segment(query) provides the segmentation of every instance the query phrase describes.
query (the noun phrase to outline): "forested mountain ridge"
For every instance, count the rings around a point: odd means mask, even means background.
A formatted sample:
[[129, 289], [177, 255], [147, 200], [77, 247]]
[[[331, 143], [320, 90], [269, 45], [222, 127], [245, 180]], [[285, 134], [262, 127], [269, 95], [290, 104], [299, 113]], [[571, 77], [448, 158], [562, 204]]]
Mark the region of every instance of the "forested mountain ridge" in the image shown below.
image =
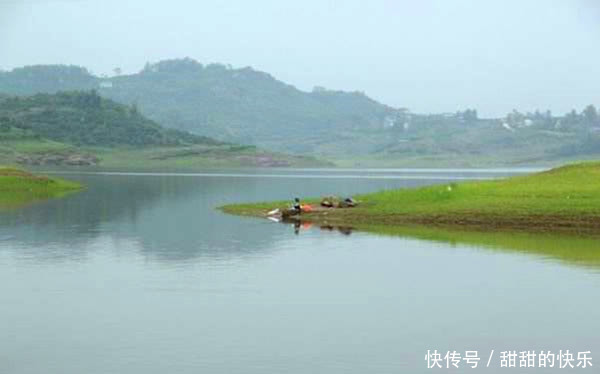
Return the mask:
[[304, 92], [280, 81], [268, 74], [249, 68], [234, 69], [222, 64], [203, 65], [189, 58], [148, 64], [138, 74], [97, 77], [82, 68], [70, 66], [33, 66], [0, 73], [0, 94], [23, 95], [77, 88], [97, 90], [98, 95], [124, 104], [130, 110], [134, 109], [165, 127], [174, 128], [230, 142], [258, 145], [263, 148], [289, 153], [308, 154], [337, 161], [341, 166], [469, 166], [550, 164], [572, 159], [591, 158], [600, 155], [600, 116], [592, 104], [582, 110], [556, 115], [548, 111], [525, 113], [514, 110], [501, 118], [480, 118], [474, 108], [452, 113], [420, 114], [382, 104], [359, 92], [345, 92], [316, 87], [312, 92]]
[[117, 146], [121, 145], [140, 146], [157, 145], [218, 144], [215, 140], [172, 129], [166, 129], [139, 113], [135, 106], [126, 106], [100, 96], [93, 91], [80, 91], [62, 92], [55, 94], [40, 94], [24, 97], [9, 97], [0, 99], [0, 138], [8, 138], [10, 133], [14, 135], [20, 133], [24, 137], [28, 134], [34, 138], [43, 138], [79, 146]]
[[140, 73], [109, 78], [96, 77], [82, 68], [63, 66], [35, 66], [16, 69], [11, 72], [0, 73], [0, 92], [23, 95], [77, 88], [82, 89], [97, 88], [100, 95], [128, 105], [136, 104], [142, 113], [164, 126], [180, 129], [222, 140], [258, 145], [280, 150], [302, 152], [313, 150], [313, 143], [346, 131], [380, 128], [387, 118], [395, 113], [395, 109], [377, 102], [358, 92], [346, 92], [316, 89], [312, 92], [305, 92], [275, 79], [271, 75], [248, 68], [235, 69], [221, 64], [203, 65], [191, 59], [161, 61], [154, 64], [148, 64]]
[[95, 90], [61, 92], [54, 94], [38, 94], [31, 96], [0, 96], [0, 164], [83, 166], [103, 167], [112, 170], [195, 170], [206, 167], [276, 167], [296, 166], [300, 167], [331, 166], [329, 163], [312, 158], [265, 151], [252, 146], [242, 146], [223, 142], [179, 130], [165, 128], [143, 116], [135, 105], [127, 106], [99, 96]]
[[60, 91], [90, 90], [98, 87], [99, 78], [94, 76], [86, 69], [78, 66], [56, 65], [36, 65], [16, 68], [9, 72], [4, 72], [0, 71], [0, 93], [15, 95], [33, 95], [39, 93], [56, 93]]
[[112, 86], [100, 89], [100, 93], [121, 102], [136, 102], [142, 111], [152, 118], [165, 125], [229, 141], [254, 144], [272, 149], [297, 152], [309, 152], [313, 150], [313, 143], [321, 137], [330, 139], [332, 134], [359, 128], [377, 128], [394, 109], [376, 102], [357, 92], [351, 93], [323, 90], [306, 93], [275, 79], [269, 74], [248, 68], [235, 69], [219, 64], [204, 65], [189, 59], [164, 61], [154, 64], [148, 64], [140, 74], [111, 78]]

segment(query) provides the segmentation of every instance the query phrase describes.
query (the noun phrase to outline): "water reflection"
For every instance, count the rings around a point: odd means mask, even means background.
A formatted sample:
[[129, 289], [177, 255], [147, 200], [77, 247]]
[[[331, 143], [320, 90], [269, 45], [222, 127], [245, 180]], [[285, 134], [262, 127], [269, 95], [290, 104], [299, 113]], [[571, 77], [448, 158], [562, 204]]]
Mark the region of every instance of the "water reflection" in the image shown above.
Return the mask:
[[[249, 174], [242, 178], [225, 174], [203, 175], [119, 174], [115, 175], [83, 174], [69, 174], [64, 176], [84, 183], [87, 189], [68, 198], [38, 203], [19, 210], [0, 212], [0, 250], [13, 250], [41, 260], [80, 259], [100, 247], [94, 243], [136, 243], [137, 251], [150, 258], [162, 261], [185, 261], [195, 259], [221, 259], [236, 256], [265, 255], [269, 244], [294, 234], [266, 222], [226, 215], [216, 210], [218, 206], [234, 202], [288, 199], [294, 196], [311, 196], [336, 193], [343, 194], [359, 193], [383, 189], [418, 186], [432, 181], [398, 177], [381, 179], [363, 178], [359, 175], [351, 178], [320, 179], [316, 178], [265, 178]], [[435, 182], [444, 183], [449, 176], [441, 176]]]
[[515, 252], [544, 258], [569, 264], [594, 268], [600, 268], [600, 236], [551, 233], [533, 233], [513, 231], [476, 231], [458, 227], [431, 227], [415, 225], [407, 226], [364, 225], [352, 226], [317, 223], [296, 216], [278, 221], [282, 224], [293, 228], [296, 235], [314, 230], [330, 232], [337, 232], [347, 237], [356, 231], [377, 235], [396, 237], [448, 244], [454, 247], [458, 246], [473, 247], [484, 250]]
[[[362, 178], [360, 173], [350, 179], [288, 178], [262, 178], [262, 171], [256, 178], [249, 174], [243, 178], [227, 175], [166, 175], [154, 174], [126, 175], [69, 174], [69, 178], [79, 180], [88, 187], [85, 191], [65, 198], [32, 205], [19, 210], [0, 213], [0, 251], [8, 251], [38, 261], [81, 261], [94, 252], [110, 249], [120, 253], [127, 251], [138, 253], [151, 260], [170, 261], [224, 260], [243, 257], [268, 256], [275, 242], [288, 240], [299, 234], [323, 235], [334, 231], [348, 237], [355, 228], [326, 225], [316, 226], [307, 222], [287, 222], [289, 229], [263, 219], [242, 218], [223, 214], [214, 208], [232, 202], [288, 199], [293, 196], [346, 195], [384, 189], [410, 187], [431, 183], [431, 180], [404, 179], [401, 174], [383, 179]], [[359, 228], [374, 233], [502, 250], [517, 251], [560, 260], [568, 263], [600, 266], [600, 252], [595, 238], [578, 238], [549, 235], [487, 233], [412, 227], [400, 227], [394, 228], [370, 226]], [[489, 170], [483, 176], [491, 176]], [[448, 182], [442, 178], [438, 182]]]
[[316, 225], [309, 221], [301, 220], [285, 219], [280, 222], [285, 225], [293, 227], [294, 234], [299, 235], [301, 232], [310, 230], [316, 227], [322, 231], [329, 232], [337, 232], [345, 236], [350, 236], [354, 229], [353, 227], [347, 226], [338, 226], [326, 224], [322, 224]]
[[[357, 230], [307, 224], [284, 225], [266, 220], [228, 216], [213, 208], [228, 203], [335, 194], [346, 195], [388, 188], [409, 187], [432, 182], [400, 179], [321, 179], [184, 176], [74, 175], [89, 187], [80, 194], [15, 211], [0, 213], [0, 318], [2, 367], [13, 373], [121, 373], [126, 366], [128, 373], [304, 373], [426, 373], [423, 357], [427, 349], [528, 350], [566, 349], [598, 351], [598, 293], [600, 278], [586, 269], [561, 265], [565, 263], [594, 263], [594, 242], [587, 239], [454, 232], [413, 227], [403, 228], [362, 227]], [[505, 369], [497, 366], [485, 372], [502, 374]]]
[[410, 227], [395, 227], [367, 226], [362, 229], [371, 233], [412, 238], [432, 242], [445, 243], [454, 246], [472, 247], [483, 250], [511, 253], [519, 253], [524, 255], [533, 256], [544, 261], [550, 261], [579, 266], [600, 269], [600, 237], [587, 235], [582, 237], [575, 234], [538, 233], [506, 231], [485, 232], [481, 231], [470, 231], [462, 229], [437, 227], [438, 228], [416, 226]]

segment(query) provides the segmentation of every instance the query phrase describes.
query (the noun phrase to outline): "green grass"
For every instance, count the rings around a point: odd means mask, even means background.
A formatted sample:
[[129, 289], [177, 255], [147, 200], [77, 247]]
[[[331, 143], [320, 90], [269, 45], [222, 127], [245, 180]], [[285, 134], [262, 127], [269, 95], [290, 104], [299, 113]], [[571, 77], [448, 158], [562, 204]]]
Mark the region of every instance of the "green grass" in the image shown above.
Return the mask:
[[[499, 229], [533, 231], [600, 232], [600, 162], [587, 162], [566, 166], [540, 173], [501, 180], [438, 185], [412, 189], [388, 190], [370, 194], [355, 196], [361, 203], [358, 208], [344, 209], [335, 209], [303, 215], [302, 219], [311, 221], [353, 226], [370, 225], [396, 226], [410, 224], [470, 227], [487, 230]], [[239, 215], [264, 216], [265, 212], [276, 207], [286, 207], [285, 202], [230, 205], [221, 208], [226, 212]], [[314, 203], [318, 199], [307, 199]]]
[[81, 184], [61, 179], [34, 175], [19, 169], [7, 167], [0, 167], [0, 209], [13, 208], [19, 207], [36, 201], [60, 197], [82, 188]]

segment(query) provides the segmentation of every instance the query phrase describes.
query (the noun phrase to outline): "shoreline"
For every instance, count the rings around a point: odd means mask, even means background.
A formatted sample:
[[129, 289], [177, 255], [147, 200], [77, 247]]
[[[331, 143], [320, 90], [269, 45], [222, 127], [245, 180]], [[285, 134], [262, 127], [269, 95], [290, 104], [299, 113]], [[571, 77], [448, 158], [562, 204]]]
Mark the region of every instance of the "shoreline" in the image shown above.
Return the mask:
[[[356, 196], [360, 204], [353, 208], [330, 208], [302, 214], [289, 219], [323, 225], [344, 226], [359, 229], [374, 225], [392, 227], [415, 225], [434, 227], [474, 229], [480, 231], [562, 232], [576, 234], [600, 234], [600, 162], [587, 162], [562, 167], [532, 174], [488, 181], [472, 181], [396, 190], [389, 190]], [[233, 204], [220, 207], [223, 212], [236, 215], [267, 218], [267, 212], [276, 208], [285, 209], [290, 203], [280, 201], [251, 204]], [[320, 199], [308, 199], [303, 202], [318, 206]]]
[[[550, 216], [546, 215], [503, 215], [481, 214], [431, 215], [399, 215], [389, 214], [383, 215], [369, 214], [358, 208], [344, 208], [344, 210], [353, 212], [342, 212], [335, 208], [322, 212], [305, 213], [282, 220], [283, 223], [310, 223], [315, 225], [350, 228], [361, 231], [372, 231], [368, 229], [373, 226], [392, 228], [414, 226], [419, 226], [432, 228], [469, 230], [482, 232], [509, 231], [537, 233], [565, 233], [587, 235], [600, 235], [600, 215], [573, 216], [565, 215]], [[267, 210], [259, 204], [255, 209], [237, 205], [229, 205], [217, 208], [225, 213], [234, 215], [268, 219]], [[285, 205], [272, 204], [271, 207], [282, 209]]]

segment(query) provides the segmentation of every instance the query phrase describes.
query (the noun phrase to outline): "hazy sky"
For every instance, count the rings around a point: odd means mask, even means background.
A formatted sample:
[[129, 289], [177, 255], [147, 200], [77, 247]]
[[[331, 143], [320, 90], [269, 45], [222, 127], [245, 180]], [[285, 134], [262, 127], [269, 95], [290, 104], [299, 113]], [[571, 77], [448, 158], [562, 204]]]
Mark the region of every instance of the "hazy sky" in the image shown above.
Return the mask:
[[117, 66], [127, 73], [139, 71], [147, 61], [189, 56], [203, 63], [222, 62], [238, 67], [251, 66], [304, 90], [319, 85], [334, 89], [359, 90], [389, 105], [407, 107], [416, 112], [443, 112], [476, 106], [482, 115], [502, 115], [514, 108], [523, 110], [550, 109], [559, 113], [591, 103], [600, 104], [600, 0], [474, 0], [406, 1], [402, 0], [340, 1], [310, 0], [295, 1], [271, 0], [234, 1], [176, 0], [0, 0], [0, 68], [6, 69], [31, 64], [62, 63], [86, 66], [95, 73], [109, 73]]

